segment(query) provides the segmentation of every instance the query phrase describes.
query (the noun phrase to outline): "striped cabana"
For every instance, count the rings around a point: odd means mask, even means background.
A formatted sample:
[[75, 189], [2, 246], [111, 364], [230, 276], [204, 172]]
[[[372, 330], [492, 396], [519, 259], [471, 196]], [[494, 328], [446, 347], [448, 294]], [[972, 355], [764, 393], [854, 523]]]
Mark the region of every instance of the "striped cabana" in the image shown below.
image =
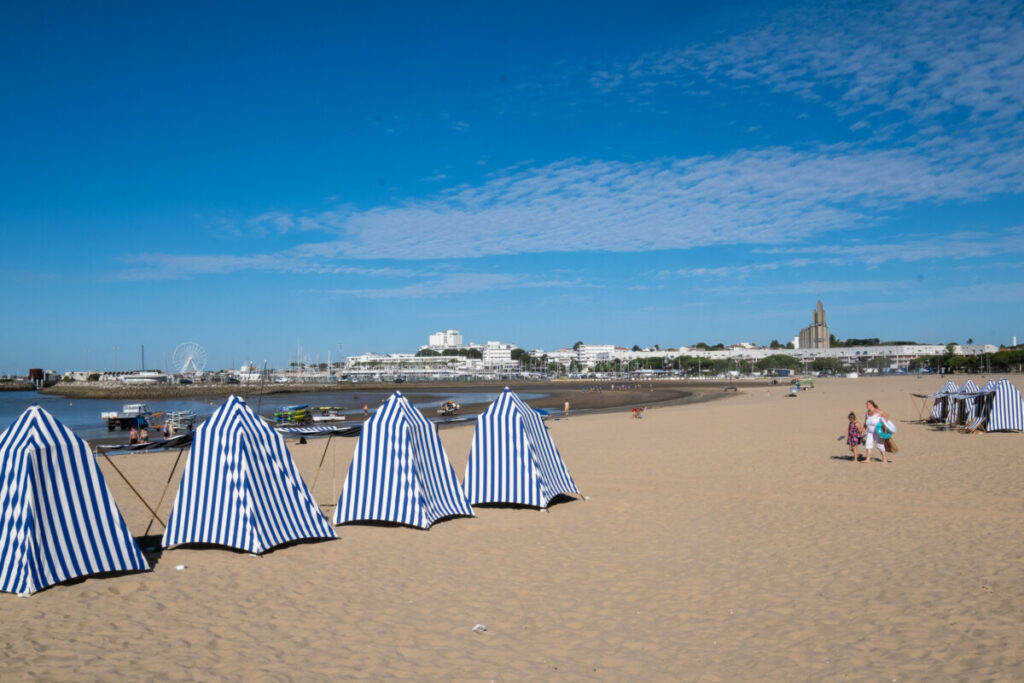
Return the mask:
[[384, 521], [428, 529], [436, 520], [453, 516], [474, 516], [442, 445], [435, 426], [397, 391], [364, 423], [332, 522], [336, 524], [358, 521]]
[[336, 534], [319, 508], [298, 471], [281, 435], [265, 424], [241, 398], [232, 395], [197, 429], [163, 539], [163, 547], [189, 543], [217, 544], [259, 554], [286, 542], [315, 538], [336, 538]]
[[939, 390], [932, 394], [921, 395], [919, 393], [914, 395], [924, 399], [930, 398], [934, 399], [929, 420], [933, 422], [938, 421], [944, 422], [946, 418], [946, 407], [945, 398], [949, 393], [957, 391], [957, 385], [950, 380]]
[[1019, 390], [1008, 379], [1004, 378], [994, 383], [994, 394], [991, 400], [986, 426], [986, 431], [1024, 431], [1024, 401]]
[[952, 380], [948, 380], [944, 386], [937, 392], [931, 395], [934, 400], [931, 416], [932, 421], [946, 422], [948, 417], [951, 403], [948, 398], [951, 394], [955, 394], [959, 389], [957, 385]]
[[977, 408], [979, 388], [973, 380], [967, 380], [957, 393], [949, 397], [952, 402], [952, 407], [949, 416], [947, 420], [949, 424], [960, 425], [967, 423], [977, 415]]
[[26, 596], [59, 582], [96, 573], [148, 570], [148, 565], [119, 511], [88, 444], [43, 409], [33, 404], [0, 437], [0, 590]]
[[545, 508], [556, 495], [579, 492], [538, 412], [531, 408], [515, 393], [506, 388], [479, 418], [478, 416], [463, 486], [471, 504], [490, 503], [516, 504]]

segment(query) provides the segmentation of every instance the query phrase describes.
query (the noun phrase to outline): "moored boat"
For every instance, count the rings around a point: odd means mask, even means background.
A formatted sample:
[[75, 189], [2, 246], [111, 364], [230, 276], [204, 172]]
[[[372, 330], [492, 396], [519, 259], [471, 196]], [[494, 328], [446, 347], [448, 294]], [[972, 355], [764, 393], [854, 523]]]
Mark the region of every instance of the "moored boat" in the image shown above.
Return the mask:
[[274, 419], [278, 422], [304, 422], [310, 419], [310, 413], [308, 404], [284, 406], [274, 413]]
[[322, 406], [317, 408], [313, 411], [312, 418], [313, 422], [332, 422], [343, 421], [347, 418], [342, 414], [342, 407]]
[[453, 416], [459, 411], [461, 407], [460, 404], [453, 400], [450, 400], [443, 403], [441, 407], [437, 410], [438, 414], [444, 417]]

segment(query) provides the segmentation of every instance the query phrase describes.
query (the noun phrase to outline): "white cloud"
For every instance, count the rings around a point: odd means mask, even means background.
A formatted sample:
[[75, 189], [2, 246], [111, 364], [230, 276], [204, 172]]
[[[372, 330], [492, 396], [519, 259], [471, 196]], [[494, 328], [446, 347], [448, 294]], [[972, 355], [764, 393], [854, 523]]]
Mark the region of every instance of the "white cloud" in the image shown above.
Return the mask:
[[912, 0], [881, 7], [860, 3], [805, 5], [776, 14], [761, 27], [714, 44], [688, 47], [645, 56], [618, 74], [604, 70], [591, 81], [606, 91], [626, 81], [672, 83], [696, 71], [713, 80], [752, 81], [811, 100], [826, 102], [847, 113], [873, 109], [903, 112], [912, 119], [922, 120], [961, 110], [974, 117], [1017, 118], [1024, 107], [1024, 50], [1024, 18], [1013, 0], [980, 2]]
[[402, 286], [386, 288], [336, 289], [325, 292], [335, 295], [374, 299], [389, 298], [427, 298], [456, 295], [475, 294], [485, 291], [527, 288], [555, 288], [575, 287], [581, 285], [579, 281], [539, 279], [529, 275], [513, 274], [455, 273], [436, 278], [429, 278]]
[[[331, 275], [349, 275], [369, 277], [418, 277], [424, 274], [409, 269], [356, 267], [329, 262], [336, 252], [335, 248], [317, 249], [321, 245], [311, 244], [276, 253], [245, 256], [223, 255], [180, 255], [156, 253], [145, 254], [145, 267], [130, 267], [112, 274], [110, 279], [135, 281], [177, 279], [199, 275], [224, 274], [242, 271], [253, 271]], [[122, 261], [131, 264], [138, 262], [137, 255], [122, 257]]]
[[854, 228], [875, 222], [885, 211], [912, 202], [978, 199], [1019, 188], [1022, 176], [1008, 177], [978, 164], [959, 165], [905, 149], [865, 150], [839, 145], [807, 150], [778, 147], [723, 156], [632, 163], [572, 160], [500, 174], [479, 186], [458, 188], [432, 198], [360, 212], [323, 212], [314, 216], [294, 218], [294, 222], [338, 234], [337, 255], [352, 258], [444, 259], [481, 257], [486, 255], [583, 251], [632, 252], [729, 244], [767, 244], [791, 242], [841, 228]]
[[[808, 150], [779, 147], [728, 155], [631, 163], [569, 160], [540, 167], [518, 167], [477, 186], [454, 188], [430, 198], [358, 212], [348, 207], [306, 214], [264, 213], [249, 222], [255, 226], [269, 225], [279, 231], [323, 232], [329, 239], [301, 244], [274, 255], [152, 255], [153, 269], [124, 272], [120, 277], [136, 279], [245, 270], [317, 273], [332, 272], [340, 261], [356, 259], [436, 260], [553, 252], [636, 252], [722, 245], [786, 245], [841, 229], [869, 230], [891, 210], [913, 202], [973, 201], [1017, 188], [1023, 176], [1007, 176], [978, 165], [957, 165], [906, 149], [868, 150], [837, 145]], [[851, 247], [852, 253], [865, 254], [867, 262], [990, 255], [997, 249], [1022, 249], [1024, 235], [1010, 232], [994, 242], [971, 234], [891, 244]], [[813, 254], [816, 248], [794, 247], [796, 253]]]
[[[851, 258], [868, 265], [877, 265], [891, 261], [912, 262], [934, 260], [988, 259], [1014, 253], [1024, 253], [1024, 235], [1008, 229], [1004, 234], [994, 234], [983, 232], [970, 232], [933, 236], [920, 236], [895, 240], [881, 236], [866, 243], [848, 242], [841, 245], [796, 246], [753, 249], [754, 253], [771, 254], [791, 254], [808, 255], [815, 254], [840, 255], [847, 260]], [[806, 259], [808, 265], [823, 264], [823, 258]], [[870, 238], [870, 235], [860, 235], [860, 239]], [[788, 265], [798, 265], [790, 261]], [[974, 268], [978, 266], [964, 266]]]

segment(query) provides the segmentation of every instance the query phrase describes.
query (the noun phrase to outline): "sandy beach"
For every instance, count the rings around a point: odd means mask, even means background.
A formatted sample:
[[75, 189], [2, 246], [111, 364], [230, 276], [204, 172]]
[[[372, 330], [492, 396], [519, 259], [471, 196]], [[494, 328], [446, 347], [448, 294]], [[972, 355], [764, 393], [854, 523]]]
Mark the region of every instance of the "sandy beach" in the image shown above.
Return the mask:
[[[156, 549], [163, 529], [156, 521], [141, 544], [153, 566], [152, 572], [74, 581], [25, 598], [0, 593], [0, 680], [243, 680], [406, 679], [429, 680], [1021, 680], [1024, 676], [1024, 434], [959, 434], [915, 423], [919, 409], [909, 393], [936, 391], [943, 380], [905, 377], [818, 380], [816, 388], [791, 399], [783, 386], [747, 387], [725, 400], [650, 408], [642, 420], [632, 420], [627, 409], [548, 420], [551, 433], [586, 500], [559, 503], [548, 511], [478, 507], [476, 518], [443, 520], [428, 531], [376, 525], [336, 526], [340, 540], [284, 546], [259, 558], [223, 549]], [[870, 397], [897, 420], [900, 449], [891, 463], [853, 463], [841, 440], [849, 410], [861, 416]], [[115, 462], [149, 502], [160, 498], [177, 452], [120, 456]], [[356, 440], [335, 438], [312, 494], [329, 516], [342, 485]], [[100, 464], [133, 534], [143, 536], [150, 514], [106, 462]], [[441, 430], [442, 441], [461, 480], [474, 427], [469, 424]], [[307, 484], [311, 484], [327, 443], [288, 444]], [[158, 512], [166, 520], [183, 466], [181, 462]]]

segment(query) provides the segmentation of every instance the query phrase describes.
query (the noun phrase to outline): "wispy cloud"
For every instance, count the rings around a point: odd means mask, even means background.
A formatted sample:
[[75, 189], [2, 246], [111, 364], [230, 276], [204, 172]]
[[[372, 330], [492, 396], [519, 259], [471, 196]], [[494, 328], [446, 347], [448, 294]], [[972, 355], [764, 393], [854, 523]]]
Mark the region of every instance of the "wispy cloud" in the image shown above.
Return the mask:
[[[884, 8], [858, 3], [783, 11], [755, 30], [715, 43], [669, 50], [593, 70], [588, 80], [593, 92], [648, 92], [665, 85], [691, 88], [696, 80], [733, 89], [758, 84], [832, 107], [852, 128], [869, 127], [872, 135], [855, 143], [778, 146], [706, 156], [628, 162], [594, 159], [568, 159], [542, 165], [525, 162], [475, 184], [441, 190], [428, 197], [361, 211], [346, 205], [318, 211], [267, 211], [244, 223], [253, 233], [318, 235], [319, 239], [279, 253], [256, 255], [153, 255], [154, 269], [128, 269], [118, 276], [135, 279], [250, 270], [324, 274], [351, 267], [352, 260], [450, 260], [514, 254], [680, 250], [726, 245], [778, 246], [763, 252], [801, 256], [786, 263], [679, 269], [675, 277], [745, 277], [761, 270], [830, 263], [832, 247], [805, 248], [806, 241], [836, 231], [867, 230], [883, 224], [894, 211], [919, 203], [970, 202], [1024, 191], [1024, 17], [1012, 2], [955, 2], [900, 2]], [[939, 240], [874, 240], [870, 245], [844, 240], [843, 255], [874, 265], [893, 260], [987, 257], [1023, 246], [1007, 232], [997, 242], [954, 236]], [[454, 128], [464, 127], [463, 121], [446, 116]], [[425, 180], [446, 180], [443, 173]]]
[[782, 263], [766, 263], [762, 264], [748, 264], [736, 266], [701, 267], [664, 270], [658, 273], [658, 277], [662, 279], [670, 277], [697, 278], [706, 279], [731, 278], [742, 279], [755, 272], [768, 271], [773, 271], [782, 267]]
[[516, 274], [455, 273], [436, 278], [429, 278], [406, 285], [386, 288], [336, 289], [325, 292], [333, 295], [372, 299], [391, 298], [422, 298], [457, 295], [476, 294], [486, 291], [528, 288], [559, 288], [579, 286], [582, 282], [552, 279], [539, 279], [533, 276]]
[[498, 174], [479, 186], [457, 188], [428, 199], [358, 212], [325, 211], [310, 215], [274, 216], [274, 222], [337, 235], [339, 240], [321, 243], [318, 249], [333, 249], [338, 257], [414, 259], [473, 258], [491, 255], [556, 252], [633, 252], [664, 249], [687, 249], [709, 245], [787, 243], [841, 228], [852, 228], [876, 221], [886, 211], [910, 202], [977, 199], [1014, 188], [1022, 181], [978, 166], [949, 164], [909, 150], [860, 150], [838, 145], [808, 151], [779, 147], [722, 156], [631, 163], [571, 160]]
[[[876, 265], [891, 261], [911, 262], [942, 259], [947, 260], [986, 259], [1013, 253], [1024, 254], [1024, 236], [1013, 230], [1008, 230], [1001, 233], [975, 232], [934, 236], [919, 236], [896, 240], [880, 237], [867, 243], [847, 242], [838, 247], [834, 245], [790, 246], [767, 248], [755, 248], [753, 252], [764, 254], [835, 255], [838, 251], [844, 259], [854, 258], [858, 261], [870, 265]], [[822, 264], [823, 258], [807, 258], [807, 264]]]
[[[180, 255], [157, 253], [145, 254], [144, 266], [137, 266], [138, 256], [122, 257], [121, 261], [130, 266], [112, 274], [109, 279], [133, 281], [181, 279], [199, 275], [221, 275], [244, 271], [331, 275], [347, 275], [371, 277], [417, 277], [424, 274], [409, 269], [393, 268], [367, 268], [328, 262], [336, 250], [329, 248], [319, 251], [316, 244], [300, 246], [283, 252], [245, 256], [225, 255]], [[318, 251], [324, 252], [317, 259]]]
[[1024, 22], [1018, 3], [1008, 0], [978, 2], [956, 1], [925, 2], [913, 0], [882, 6], [860, 3], [830, 3], [816, 7], [804, 5], [777, 13], [759, 28], [714, 44], [691, 46], [647, 55], [619, 69], [602, 69], [591, 78], [593, 86], [606, 90], [628, 86], [630, 82], [670, 84], [698, 73], [711, 80], [757, 83], [810, 100], [828, 103], [845, 113], [879, 110], [899, 111], [918, 122], [962, 110], [975, 117], [1016, 118], [1024, 107], [1024, 61], [1021, 50]]

